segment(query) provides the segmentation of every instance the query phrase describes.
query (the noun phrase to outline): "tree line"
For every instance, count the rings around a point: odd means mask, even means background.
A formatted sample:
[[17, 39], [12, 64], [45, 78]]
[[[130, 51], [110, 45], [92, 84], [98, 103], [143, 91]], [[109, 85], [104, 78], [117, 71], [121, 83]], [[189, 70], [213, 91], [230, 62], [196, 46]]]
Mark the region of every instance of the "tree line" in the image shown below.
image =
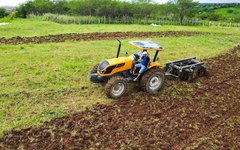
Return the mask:
[[[151, 0], [134, 0], [130, 1], [110, 0], [32, 0], [23, 4], [16, 8], [16, 17], [25, 18], [30, 15], [42, 15], [46, 13], [70, 15], [71, 16], [89, 16], [104, 17], [108, 17], [115, 18], [113, 17], [123, 18], [127, 21], [129, 17], [142, 18], [147, 23], [149, 18], [153, 18], [158, 17], [176, 19], [181, 22], [185, 19], [198, 18], [202, 20], [208, 20], [217, 21], [225, 19], [219, 15], [214, 13], [214, 10], [221, 8], [236, 7], [240, 7], [240, 4], [200, 4], [192, 0], [170, 0], [165, 4], [161, 4], [155, 3]], [[0, 18], [8, 15], [4, 9], [0, 9]], [[238, 23], [238, 20], [234, 21]], [[239, 21], [240, 23], [240, 16]]]
[[198, 3], [191, 0], [173, 0], [164, 5], [162, 5], [155, 3], [150, 0], [132, 0], [131, 2], [115, 0], [33, 0], [21, 5], [17, 9], [17, 13], [15, 14], [19, 17], [25, 18], [31, 14], [38, 15], [42, 15], [46, 13], [74, 15], [87, 16], [94, 16], [103, 17], [101, 16], [110, 17], [125, 17], [126, 19], [129, 17], [140, 17], [146, 20], [150, 17], [160, 17], [158, 16], [178, 18], [182, 20], [185, 18], [189, 18], [193, 17], [197, 13]]

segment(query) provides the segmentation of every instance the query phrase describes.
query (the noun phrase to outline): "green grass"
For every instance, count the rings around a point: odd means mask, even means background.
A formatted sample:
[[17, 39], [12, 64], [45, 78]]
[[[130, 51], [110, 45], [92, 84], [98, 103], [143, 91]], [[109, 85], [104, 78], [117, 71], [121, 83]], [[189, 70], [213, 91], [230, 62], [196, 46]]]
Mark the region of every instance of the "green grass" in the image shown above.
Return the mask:
[[[231, 8], [226, 8], [216, 9], [214, 12], [217, 14], [219, 14], [223, 16], [224, 17], [234, 17], [238, 15], [240, 15], [240, 8], [233, 8], [229, 7]], [[227, 11], [231, 10], [234, 11], [230, 13]]]
[[[4, 130], [17, 129], [39, 124], [44, 121], [68, 114], [84, 110], [84, 109], [97, 103], [102, 103], [107, 104], [112, 101], [106, 97], [101, 85], [90, 83], [88, 79], [89, 72], [94, 65], [105, 59], [115, 57], [118, 43], [114, 40], [105, 41], [71, 42], [58, 43], [19, 45], [15, 46], [5, 45], [0, 45], [0, 122], [0, 136]], [[160, 59], [159, 62], [163, 63], [170, 61], [187, 57], [196, 56], [201, 59], [215, 56], [233, 47], [238, 41], [240, 37], [232, 35], [230, 36], [222, 35], [199, 35], [201, 36], [185, 37], [147, 38], [163, 45], [165, 50], [159, 54]], [[130, 39], [126, 39], [121, 42], [123, 42], [121, 55], [124, 55], [127, 50], [129, 54], [137, 52], [128, 42]], [[169, 88], [165, 87], [166, 91]], [[151, 55], [153, 58], [153, 51]]]
[[211, 28], [202, 26], [198, 27], [194, 26], [165, 26], [155, 27], [148, 25], [120, 25], [122, 24], [116, 25], [97, 24], [87, 25], [82, 25], [70, 24], [68, 25], [64, 24], [60, 24], [48, 21], [42, 21], [41, 19], [37, 18], [34, 18], [30, 19], [16, 19], [11, 22], [11, 24], [4, 26], [0, 26], [0, 37], [7, 37], [7, 38], [19, 36], [29, 37], [32, 36], [39, 36], [52, 34], [75, 33], [101, 32], [119, 32], [134, 31], [138, 32], [157, 31], [199, 31], [208, 32], [223, 33], [240, 34], [240, 29], [238, 28], [229, 28], [209, 27]]
[[3, 22], [12, 22], [14, 19], [14, 14], [11, 14], [3, 18], [0, 18], [0, 23]]
[[219, 15], [225, 20], [229, 22], [231, 22], [240, 23], [240, 8], [233, 8], [229, 7], [231, 8], [224, 8], [216, 9], [214, 12], [214, 13]]

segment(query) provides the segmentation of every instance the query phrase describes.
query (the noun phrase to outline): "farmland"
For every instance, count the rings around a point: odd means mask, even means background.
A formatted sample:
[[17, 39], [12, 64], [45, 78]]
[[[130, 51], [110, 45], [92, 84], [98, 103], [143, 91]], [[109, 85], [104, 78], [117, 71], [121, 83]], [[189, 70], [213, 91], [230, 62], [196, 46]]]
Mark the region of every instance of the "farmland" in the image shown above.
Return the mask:
[[[0, 118], [0, 148], [42, 148], [78, 148], [126, 148], [130, 147], [135, 148], [141, 147], [150, 148], [159, 147], [163, 149], [198, 148], [202, 149], [207, 147], [218, 148], [232, 147], [238, 149], [240, 145], [238, 142], [240, 137], [239, 133], [239, 92], [240, 86], [239, 71], [240, 63], [239, 48], [235, 47], [239, 40], [240, 30], [237, 28], [197, 27], [167, 26], [155, 27], [143, 25], [62, 25], [45, 21], [28, 19], [14, 20], [10, 25], [0, 27], [1, 38], [0, 53], [0, 99], [1, 103]], [[137, 52], [128, 44], [128, 40], [141, 39], [148, 39], [162, 44], [165, 50], [159, 55], [160, 63], [193, 56], [203, 59], [207, 62], [208, 77], [201, 78], [191, 83], [183, 82], [173, 79], [167, 79], [163, 90], [156, 95], [150, 95], [140, 91], [132, 84], [127, 95], [118, 101], [113, 101], [105, 97], [102, 85], [93, 84], [88, 81], [89, 72], [94, 65], [107, 58], [115, 57], [117, 46], [116, 38], [122, 39], [123, 45], [122, 56], [126, 51], [130, 54]], [[82, 38], [67, 38], [61, 41], [57, 38], [60, 34], [65, 37], [81, 37], [81, 35], [92, 35], [86, 40]], [[39, 42], [34, 42], [41, 38], [46, 39]], [[155, 35], [148, 34], [155, 31]], [[5, 42], [10, 40], [19, 42]]]

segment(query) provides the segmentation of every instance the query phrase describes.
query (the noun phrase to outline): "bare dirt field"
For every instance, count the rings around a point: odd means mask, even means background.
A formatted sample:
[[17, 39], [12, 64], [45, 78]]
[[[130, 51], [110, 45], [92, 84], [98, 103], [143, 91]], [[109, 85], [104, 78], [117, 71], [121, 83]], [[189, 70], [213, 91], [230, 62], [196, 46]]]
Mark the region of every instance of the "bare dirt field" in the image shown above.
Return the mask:
[[[0, 149], [15, 149], [19, 148], [28, 149], [87, 149], [91, 148], [102, 149], [138, 148], [149, 149], [153, 148], [168, 149], [204, 149], [208, 148], [213, 149], [240, 149], [240, 89], [240, 47], [236, 47], [217, 57], [206, 60], [207, 64], [208, 76], [199, 79], [195, 82], [191, 83], [166, 80], [165, 88], [172, 86], [182, 88], [187, 85], [194, 90], [184, 93], [179, 92], [174, 96], [161, 95], [161, 91], [159, 95], [150, 95], [145, 93], [141, 93], [137, 96], [128, 95], [119, 100], [107, 105], [98, 105], [83, 112], [55, 119], [44, 123], [38, 127], [31, 127], [18, 131], [14, 130], [9, 132], [5, 132], [3, 137], [0, 140]], [[12, 44], [25, 43], [29, 40], [22, 40], [16, 42], [13, 40]], [[101, 38], [93, 35], [89, 36], [85, 35], [86, 39]], [[170, 32], [171, 34], [182, 35], [181, 33]], [[188, 35], [197, 33], [184, 33]], [[102, 37], [107, 39], [110, 35]]]
[[57, 42], [63, 42], [68, 40], [75, 41], [84, 41], [99, 40], [120, 39], [128, 38], [141, 37], [168, 37], [173, 36], [171, 37], [188, 36], [208, 34], [210, 33], [206, 32], [196, 32], [178, 31], [168, 31], [164, 32], [111, 32], [97, 33], [99, 32], [91, 33], [84, 33], [80, 34], [76, 33], [60, 34], [56, 35], [40, 36], [30, 37], [20, 37], [6, 38], [4, 37], [0, 38], [0, 44], [13, 44], [11, 45], [24, 44], [33, 43], [33, 44]]

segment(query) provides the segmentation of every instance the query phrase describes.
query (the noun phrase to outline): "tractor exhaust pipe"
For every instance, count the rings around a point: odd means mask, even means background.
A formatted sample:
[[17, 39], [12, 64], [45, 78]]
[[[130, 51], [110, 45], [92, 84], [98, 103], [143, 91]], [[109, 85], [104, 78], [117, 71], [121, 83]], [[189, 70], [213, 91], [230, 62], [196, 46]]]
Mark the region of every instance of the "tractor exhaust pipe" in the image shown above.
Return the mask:
[[118, 38], [117, 40], [119, 43], [117, 54], [116, 58], [120, 57], [119, 56], [119, 55], [121, 48], [121, 42]]

